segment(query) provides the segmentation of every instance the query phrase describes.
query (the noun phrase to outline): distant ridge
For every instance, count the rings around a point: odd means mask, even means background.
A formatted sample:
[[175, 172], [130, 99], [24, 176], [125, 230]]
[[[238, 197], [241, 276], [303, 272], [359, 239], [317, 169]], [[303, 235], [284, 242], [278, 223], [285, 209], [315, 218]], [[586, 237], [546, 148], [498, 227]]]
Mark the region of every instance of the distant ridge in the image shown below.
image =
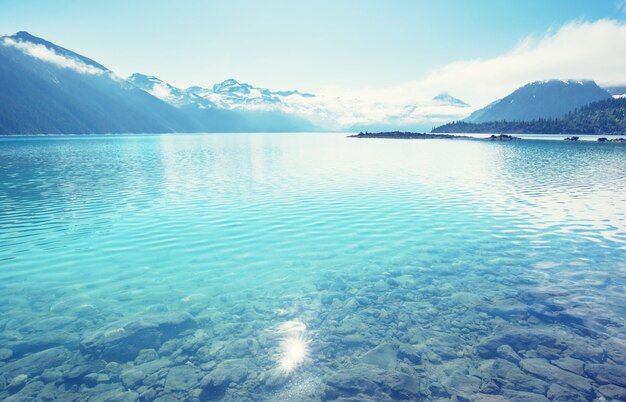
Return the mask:
[[610, 98], [610, 93], [599, 87], [594, 81], [588, 80], [581, 81], [573, 80], [548, 80], [546, 81], [536, 81], [523, 86], [505, 97], [494, 102], [487, 106], [472, 113], [465, 121], [472, 123], [480, 123], [492, 121], [529, 121], [542, 118], [558, 118], [575, 109], [592, 102]]

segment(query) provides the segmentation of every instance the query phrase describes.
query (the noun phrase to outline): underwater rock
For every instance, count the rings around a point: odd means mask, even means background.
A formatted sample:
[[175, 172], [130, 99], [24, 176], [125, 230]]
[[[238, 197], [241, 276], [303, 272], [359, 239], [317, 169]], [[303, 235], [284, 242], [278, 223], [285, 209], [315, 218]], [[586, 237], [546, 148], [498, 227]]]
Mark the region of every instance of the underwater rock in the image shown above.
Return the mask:
[[13, 390], [14, 393], [9, 397], [3, 400], [3, 402], [14, 402], [33, 401], [37, 401], [42, 400], [41, 395], [40, 397], [41, 391], [44, 387], [44, 383], [41, 381], [33, 381], [25, 384], [19, 391]]
[[449, 360], [454, 359], [458, 357], [457, 351], [451, 347], [446, 345], [435, 345], [437, 346], [432, 346], [430, 352], [431, 352], [437, 355], [437, 356], [441, 358], [436, 360]]
[[336, 389], [341, 393], [356, 394], [360, 393], [373, 394], [377, 387], [376, 382], [380, 380], [380, 376], [381, 372], [371, 369], [366, 366], [358, 366], [347, 369], [340, 369], [327, 375], [325, 379], [326, 384]]
[[532, 358], [530, 359], [524, 359], [519, 363], [522, 369], [530, 373], [547, 381], [568, 386], [584, 393], [587, 395], [591, 394], [592, 389], [590, 380], [581, 376], [562, 369], [549, 363], [547, 360], [536, 358]]
[[473, 308], [477, 306], [477, 305], [481, 303], [482, 297], [474, 293], [466, 292], [457, 292], [452, 294], [450, 298], [454, 303], [459, 304], [467, 308]]
[[219, 399], [224, 393], [226, 389], [232, 384], [239, 384], [245, 380], [248, 376], [248, 361], [245, 359], [233, 359], [224, 361], [219, 364], [208, 374], [201, 380], [200, 385], [202, 389], [201, 398], [208, 399]]
[[149, 382], [148, 378], [169, 366], [173, 363], [168, 359], [158, 359], [141, 364], [123, 371], [120, 375], [121, 381], [128, 387], [133, 387], [143, 382], [144, 384]]
[[549, 360], [553, 360], [559, 358], [561, 355], [561, 351], [557, 349], [547, 347], [543, 345], [539, 345], [536, 349], [535, 352], [538, 356]]
[[[63, 398], [60, 398], [56, 396], [57, 392], [57, 388], [55, 384], [53, 383], [47, 383], [39, 390], [37, 394], [37, 398], [42, 401], [46, 401], [63, 400]], [[65, 399], [69, 401], [69, 398]]]
[[560, 385], [556, 384], [552, 384], [549, 388], [547, 396], [551, 401], [556, 402], [584, 402], [589, 399], [585, 396], [575, 391], [568, 387], [564, 387]]
[[156, 316], [139, 318], [135, 320], [125, 320], [109, 324], [99, 330], [85, 335], [80, 344], [82, 350], [87, 354], [102, 358], [107, 361], [126, 362], [136, 358], [141, 349], [157, 349], [164, 341], [174, 338], [182, 332], [197, 327], [195, 319], [189, 313], [167, 313]]
[[553, 332], [537, 329], [528, 329], [516, 328], [503, 331], [486, 339], [476, 346], [476, 351], [481, 357], [488, 358], [492, 358], [497, 356], [497, 349], [503, 345], [508, 345], [515, 351], [534, 349], [539, 345], [555, 346], [559, 341]]
[[409, 344], [403, 344], [405, 343], [399, 345], [398, 350], [398, 357], [402, 359], [408, 359], [412, 363], [417, 365], [421, 364], [423, 350], [424, 348]]
[[476, 309], [481, 312], [497, 317], [505, 318], [503, 319], [508, 320], [517, 317], [524, 317], [528, 315], [528, 306], [524, 304], [518, 303], [513, 302], [512, 304], [501, 304], [493, 305], [477, 306]]
[[98, 384], [97, 386], [89, 390], [90, 397], [86, 400], [90, 402], [134, 402], [138, 400], [139, 396], [137, 392], [123, 388], [118, 384]]
[[420, 394], [420, 383], [418, 379], [403, 373], [398, 372], [394, 372], [385, 376], [382, 382], [383, 386], [389, 389], [391, 396], [395, 399], [406, 399], [415, 400]]
[[442, 382], [448, 393], [452, 395], [470, 396], [478, 392], [481, 384], [481, 380], [474, 376], [456, 372], [451, 375], [446, 377]]
[[0, 361], [4, 361], [10, 359], [13, 355], [13, 353], [11, 349], [5, 348], [0, 348]]
[[173, 339], [162, 343], [162, 344], [158, 350], [158, 355], [163, 356], [170, 356], [180, 351], [178, 342], [174, 339]]
[[601, 383], [618, 385], [626, 388], [626, 366], [621, 365], [605, 364], [585, 364], [584, 368], [585, 372], [597, 381]]
[[446, 390], [445, 388], [440, 382], [436, 381], [433, 381], [428, 384], [428, 392], [430, 392], [430, 395], [434, 397], [448, 397], [449, 395]]
[[494, 382], [500, 387], [506, 389], [523, 391], [540, 394], [544, 394], [548, 388], [548, 384], [542, 380], [536, 378], [525, 373], [516, 365], [506, 360], [498, 359], [492, 363], [490, 370]]
[[198, 383], [202, 375], [199, 370], [189, 365], [182, 365], [180, 366], [176, 366], [171, 368], [168, 373], [165, 382], [165, 387], [177, 391], [185, 391], [194, 388]]
[[42, 333], [53, 332], [58, 329], [66, 326], [75, 325], [77, 321], [76, 317], [68, 316], [62, 316], [60, 315], [30, 322], [23, 326], [19, 328], [19, 331], [23, 333]]
[[564, 357], [553, 361], [551, 363], [563, 369], [574, 373], [580, 375], [584, 375], [584, 365], [583, 361], [569, 357]]
[[266, 374], [263, 379], [264, 384], [267, 388], [272, 389], [277, 388], [283, 385], [288, 381], [289, 377], [285, 375], [283, 371], [276, 369], [268, 370]]
[[347, 335], [342, 338], [342, 343], [346, 345], [351, 346], [360, 345], [369, 343], [367, 339], [363, 335], [359, 334], [349, 334], [351, 335]]
[[593, 345], [587, 341], [577, 337], [578, 338], [567, 339], [567, 348], [566, 353], [575, 358], [588, 362], [592, 362], [599, 363], [605, 361], [605, 354], [604, 350], [600, 347]]
[[382, 369], [388, 370], [392, 370], [396, 367], [397, 363], [397, 351], [395, 346], [389, 343], [385, 343], [378, 346], [364, 354], [360, 359], [361, 362], [375, 366]]
[[621, 339], [615, 338], [610, 338], [602, 343], [602, 347], [603, 347], [606, 353], [607, 357], [614, 361], [616, 364], [626, 365], [626, 341]]
[[252, 338], [246, 338], [242, 339], [235, 339], [225, 345], [224, 349], [221, 352], [220, 356], [227, 359], [242, 358], [255, 354], [259, 347], [257, 339]]
[[337, 328], [336, 326], [335, 332], [340, 335], [347, 335], [357, 333], [366, 333], [369, 327], [360, 320], [356, 318], [346, 318]]
[[133, 362], [137, 365], [141, 364], [158, 359], [158, 354], [155, 349], [144, 349], [140, 350], [137, 357]]
[[496, 395], [480, 393], [476, 393], [478, 394], [473, 395], [471, 400], [473, 401], [471, 402], [509, 402], [509, 400], [505, 397], [501, 395]]
[[508, 402], [549, 402], [549, 399], [543, 395], [529, 392], [517, 391], [505, 390], [504, 395]]
[[604, 397], [620, 401], [626, 400], [626, 388], [611, 384], [606, 384], [608, 385], [603, 385], [598, 388], [598, 390]]
[[496, 351], [498, 356], [510, 362], [518, 364], [521, 359], [521, 357], [508, 345], [502, 345], [498, 347]]
[[6, 346], [11, 349], [14, 358], [18, 358], [26, 354], [38, 352], [43, 350], [61, 346], [63, 346], [71, 350], [76, 348], [78, 344], [78, 338], [72, 334], [64, 332], [51, 332], [49, 333], [42, 333], [41, 335], [24, 340], [12, 343], [8, 343]]
[[139, 398], [140, 401], [153, 401], [155, 400], [157, 396], [157, 392], [155, 389], [151, 388], [140, 393]]
[[91, 373], [82, 378], [83, 382], [83, 383], [89, 387], [93, 387], [100, 383], [106, 383], [110, 382], [110, 378], [107, 374], [101, 373]]
[[12, 379], [7, 386], [7, 390], [14, 392], [22, 388], [26, 383], [28, 379], [28, 375], [24, 374], [19, 374]]
[[[79, 382], [81, 379], [92, 371], [96, 371], [88, 365], [79, 365], [75, 366], [68, 370], [63, 372], [62, 379], [67, 383], [72, 383]], [[104, 368], [103, 364], [100, 369]]]
[[4, 374], [10, 377], [13, 377], [20, 374], [26, 374], [29, 376], [35, 376], [40, 374], [46, 369], [56, 367], [70, 360], [71, 354], [68, 350], [62, 347], [57, 347], [31, 354], [0, 367], [0, 374]]
[[49, 383], [54, 383], [62, 378], [62, 371], [58, 368], [48, 368], [50, 369], [46, 369], [41, 373], [40, 377], [44, 382]]

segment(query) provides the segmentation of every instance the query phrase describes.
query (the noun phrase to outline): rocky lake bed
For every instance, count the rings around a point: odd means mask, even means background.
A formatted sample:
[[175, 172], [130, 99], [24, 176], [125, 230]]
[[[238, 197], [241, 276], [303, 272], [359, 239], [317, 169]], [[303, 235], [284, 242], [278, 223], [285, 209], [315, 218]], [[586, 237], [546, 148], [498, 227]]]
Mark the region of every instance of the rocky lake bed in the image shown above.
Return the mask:
[[[366, 282], [357, 277], [341, 276], [318, 282], [310, 296], [297, 297], [292, 310], [283, 310], [284, 302], [272, 305], [267, 296], [250, 295], [250, 301], [241, 303], [224, 298], [215, 309], [208, 310], [199, 305], [172, 311], [165, 306], [154, 306], [151, 310], [163, 311], [141, 314], [135, 318], [111, 317], [95, 306], [56, 308], [54, 316], [31, 321], [8, 318], [6, 305], [0, 322], [2, 345], [0, 352], [0, 397], [6, 401], [49, 400], [82, 401], [258, 400], [261, 394], [268, 400], [373, 400], [543, 401], [617, 401], [626, 399], [626, 341], [623, 330], [623, 316], [612, 316], [611, 311], [590, 311], [593, 307], [568, 303], [569, 293], [557, 287], [548, 292], [532, 290], [536, 278], [522, 272], [503, 279], [478, 270], [459, 279], [439, 272], [437, 276], [417, 275], [409, 268], [375, 276]], [[311, 343], [311, 355], [304, 365], [288, 375], [277, 371], [274, 356], [277, 340], [272, 330], [283, 321], [296, 318], [306, 323]], [[477, 288], [480, 276], [489, 283], [490, 293]], [[511, 290], [511, 279], [519, 280], [520, 290]], [[616, 314], [625, 309], [625, 304], [614, 306]], [[612, 291], [623, 291], [623, 284]]]

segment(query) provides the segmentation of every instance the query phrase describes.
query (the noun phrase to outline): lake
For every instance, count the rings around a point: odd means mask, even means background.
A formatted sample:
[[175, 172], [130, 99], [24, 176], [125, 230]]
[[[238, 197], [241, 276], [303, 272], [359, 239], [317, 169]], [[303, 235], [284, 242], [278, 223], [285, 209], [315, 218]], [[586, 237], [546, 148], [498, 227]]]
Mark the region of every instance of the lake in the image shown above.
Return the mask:
[[559, 141], [402, 140], [346, 138], [346, 134], [182, 134], [160, 135], [0, 137], [0, 399], [123, 401], [224, 400], [485, 400], [619, 400], [626, 397], [626, 145]]

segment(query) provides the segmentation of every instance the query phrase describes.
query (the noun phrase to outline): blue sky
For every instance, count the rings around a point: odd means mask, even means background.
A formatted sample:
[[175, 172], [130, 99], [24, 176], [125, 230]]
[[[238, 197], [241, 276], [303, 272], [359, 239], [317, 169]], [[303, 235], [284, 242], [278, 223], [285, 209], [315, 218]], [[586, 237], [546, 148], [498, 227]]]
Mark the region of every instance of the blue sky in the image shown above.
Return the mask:
[[422, 78], [430, 72], [457, 60], [488, 59], [507, 53], [525, 38], [546, 36], [570, 22], [591, 22], [603, 19], [622, 21], [626, 18], [624, 1], [609, 0], [564, 0], [398, 1], [339, 0], [331, 1], [279, 1], [275, 0], [183, 1], [48, 1], [0, 0], [0, 25], [4, 34], [25, 30], [92, 58], [122, 75], [138, 72], [155, 75], [178, 86], [209, 85], [231, 77], [275, 89], [298, 89], [314, 92], [326, 87], [341, 87], [356, 90], [363, 88], [383, 88]]

